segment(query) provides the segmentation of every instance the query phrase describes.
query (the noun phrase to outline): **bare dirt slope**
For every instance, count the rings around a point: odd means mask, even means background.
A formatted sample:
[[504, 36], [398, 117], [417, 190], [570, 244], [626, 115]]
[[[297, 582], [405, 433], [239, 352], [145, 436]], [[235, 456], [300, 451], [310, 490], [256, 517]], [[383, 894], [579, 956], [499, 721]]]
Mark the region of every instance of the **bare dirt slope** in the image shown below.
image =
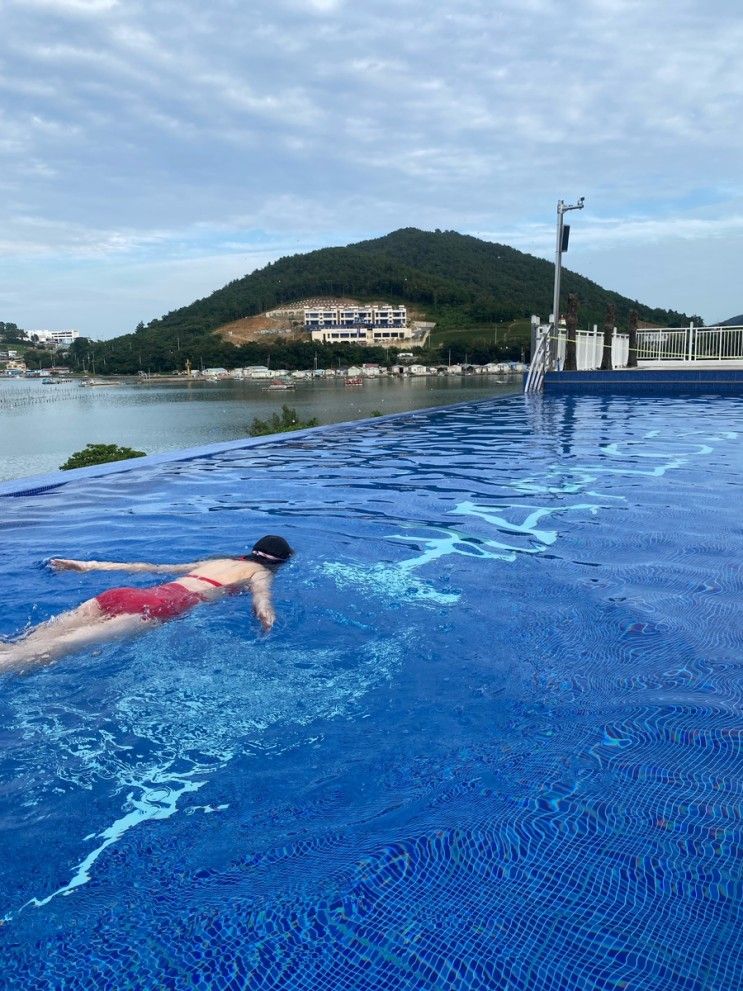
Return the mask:
[[297, 339], [307, 336], [301, 324], [279, 317], [269, 317], [264, 314], [243, 318], [224, 325], [215, 330], [216, 334], [233, 344], [239, 344], [257, 341], [275, 336]]
[[354, 305], [358, 304], [357, 300], [345, 297], [320, 296], [283, 304], [271, 311], [254, 316], [242, 318], [216, 328], [215, 333], [234, 344], [246, 343], [276, 336], [286, 337], [290, 339], [300, 339], [310, 337], [303, 329], [303, 307]]

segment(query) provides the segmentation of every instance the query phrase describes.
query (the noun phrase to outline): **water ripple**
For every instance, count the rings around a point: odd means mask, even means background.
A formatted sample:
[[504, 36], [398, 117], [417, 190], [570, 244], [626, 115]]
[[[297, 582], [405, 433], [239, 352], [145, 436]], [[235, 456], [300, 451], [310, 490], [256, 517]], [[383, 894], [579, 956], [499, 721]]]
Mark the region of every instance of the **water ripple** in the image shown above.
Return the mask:
[[6, 634], [97, 592], [100, 575], [52, 575], [41, 564], [50, 555], [164, 559], [237, 552], [263, 531], [285, 533], [300, 554], [277, 580], [279, 623], [270, 638], [260, 639], [243, 598], [232, 599], [160, 629], [145, 639], [77, 657], [31, 677], [0, 682], [0, 887], [8, 917], [4, 977], [8, 988], [178, 986], [197, 978], [210, 987], [367, 989], [429, 987], [726, 991], [743, 983], [740, 943], [742, 629], [743, 547], [737, 498], [743, 472], [741, 405], [737, 400], [596, 398], [525, 401], [518, 397], [268, 442], [259, 447], [83, 483], [3, 504], [2, 544], [7, 586], [18, 590], [1, 619]]

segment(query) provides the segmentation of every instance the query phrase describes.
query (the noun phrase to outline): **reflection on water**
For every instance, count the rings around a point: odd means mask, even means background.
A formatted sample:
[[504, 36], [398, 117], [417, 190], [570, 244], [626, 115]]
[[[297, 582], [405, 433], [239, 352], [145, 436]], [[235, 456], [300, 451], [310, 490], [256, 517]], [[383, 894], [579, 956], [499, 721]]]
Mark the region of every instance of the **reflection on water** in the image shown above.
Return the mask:
[[214, 383], [192, 382], [132, 385], [83, 389], [75, 382], [59, 384], [51, 388], [36, 380], [0, 380], [0, 416], [5, 428], [0, 434], [0, 479], [9, 479], [56, 470], [69, 455], [89, 443], [114, 443], [142, 450], [149, 454], [245, 438], [253, 417], [268, 418], [285, 403], [296, 409], [303, 420], [315, 417], [324, 424], [368, 417], [377, 411], [386, 414], [454, 403], [467, 399], [510, 394], [520, 390], [520, 377], [498, 378], [491, 376], [450, 377], [366, 380], [363, 386], [349, 391], [340, 380], [300, 382], [292, 392], [266, 393], [262, 384], [230, 381]]

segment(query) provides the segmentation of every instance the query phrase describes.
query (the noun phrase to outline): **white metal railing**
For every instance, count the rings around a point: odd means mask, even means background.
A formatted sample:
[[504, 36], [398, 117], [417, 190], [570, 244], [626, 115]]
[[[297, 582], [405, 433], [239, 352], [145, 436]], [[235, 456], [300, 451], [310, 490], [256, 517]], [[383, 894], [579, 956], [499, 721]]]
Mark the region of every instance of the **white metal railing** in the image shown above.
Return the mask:
[[[684, 328], [644, 328], [637, 331], [637, 361], [644, 362], [680, 361], [687, 363], [698, 361], [743, 361], [743, 326], [695, 327], [693, 323]], [[568, 335], [564, 326], [559, 328], [556, 341], [550, 339], [550, 325], [538, 325], [538, 318], [533, 318], [533, 355], [525, 385], [525, 392], [541, 392], [545, 371], [552, 369], [563, 370]], [[579, 371], [599, 369], [602, 361], [603, 347], [603, 331], [594, 326], [592, 330], [576, 330], [576, 364]], [[612, 339], [612, 365], [614, 369], [627, 367], [629, 356], [629, 334], [620, 333], [614, 328]]]
[[668, 329], [637, 330], [637, 361], [682, 360], [687, 360], [688, 354], [688, 328], [666, 328]]
[[[544, 373], [552, 368], [563, 370], [567, 344], [567, 332], [565, 327], [559, 327], [556, 342], [550, 338], [550, 325], [535, 326], [535, 333], [532, 358], [524, 387], [524, 392], [540, 392], [543, 386]], [[593, 370], [601, 367], [604, 343], [603, 331], [594, 326], [591, 330], [576, 330], [576, 363], [578, 371]], [[614, 328], [612, 339], [612, 368], [626, 368], [629, 352], [629, 339], [627, 334], [621, 334]], [[557, 345], [550, 349], [550, 343]]]
[[743, 326], [735, 326], [695, 327], [693, 323], [684, 328], [644, 328], [637, 331], [637, 361], [681, 361], [690, 363], [695, 361], [734, 360], [743, 360]]
[[731, 326], [727, 327], [703, 328], [694, 328], [692, 334], [692, 360], [706, 360], [743, 359], [743, 326]]

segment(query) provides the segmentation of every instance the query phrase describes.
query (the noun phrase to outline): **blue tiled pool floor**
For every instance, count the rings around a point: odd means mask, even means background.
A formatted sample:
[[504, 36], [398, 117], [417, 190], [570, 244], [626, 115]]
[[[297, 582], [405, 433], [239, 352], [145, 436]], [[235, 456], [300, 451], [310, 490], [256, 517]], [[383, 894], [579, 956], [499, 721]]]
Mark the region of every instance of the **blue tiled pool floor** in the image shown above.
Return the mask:
[[299, 554], [277, 581], [278, 627], [262, 638], [242, 597], [203, 608], [140, 639], [75, 656], [26, 677], [0, 677], [0, 939], [4, 988], [490, 989], [724, 991], [741, 986], [741, 652], [743, 407], [738, 399], [512, 398], [302, 435], [192, 461], [152, 466], [3, 502], [1, 557], [9, 600], [0, 631], [8, 636], [115, 583], [110, 574], [54, 574], [42, 565], [48, 555], [170, 561], [238, 551], [263, 532], [284, 532]]

